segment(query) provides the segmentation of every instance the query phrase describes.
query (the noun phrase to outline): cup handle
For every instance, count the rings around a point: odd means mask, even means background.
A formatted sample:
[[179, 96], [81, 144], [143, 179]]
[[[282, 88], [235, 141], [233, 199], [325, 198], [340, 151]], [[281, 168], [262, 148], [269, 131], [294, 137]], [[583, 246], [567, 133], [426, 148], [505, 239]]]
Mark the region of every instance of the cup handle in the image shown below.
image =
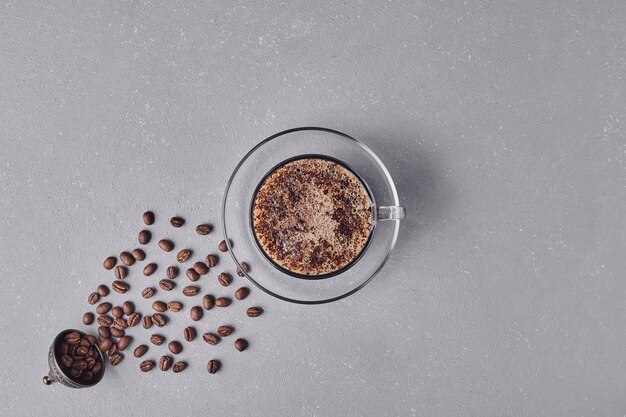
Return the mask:
[[400, 220], [405, 218], [405, 208], [402, 206], [378, 206], [377, 209], [377, 220], [380, 221], [396, 220]]

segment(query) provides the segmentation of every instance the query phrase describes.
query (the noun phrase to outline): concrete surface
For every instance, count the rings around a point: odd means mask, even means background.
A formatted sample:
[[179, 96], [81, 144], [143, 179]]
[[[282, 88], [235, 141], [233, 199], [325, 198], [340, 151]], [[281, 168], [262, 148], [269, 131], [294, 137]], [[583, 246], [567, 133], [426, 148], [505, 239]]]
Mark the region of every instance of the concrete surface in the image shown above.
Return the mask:
[[[0, 5], [0, 275], [2, 286], [0, 294], [0, 415], [5, 416], [72, 416], [119, 412], [125, 415], [358, 416], [626, 416], [626, 245], [625, 96], [626, 52], [626, 3], [619, 1], [580, 2], [558, 1], [438, 2], [433, 1], [327, 2], [292, 2], [51, 2], [5, 1]], [[228, 343], [211, 348], [198, 341], [180, 355], [192, 364], [183, 374], [139, 373], [137, 359], [129, 357], [96, 388], [80, 391], [42, 384], [48, 345], [58, 330], [81, 325], [88, 292], [112, 276], [100, 266], [105, 256], [134, 247], [144, 208], [154, 209], [160, 220], [152, 230], [205, 253], [219, 241], [217, 234], [201, 241], [189, 228], [173, 231], [164, 221], [173, 214], [184, 215], [190, 223], [217, 221], [224, 184], [233, 167], [248, 149], [270, 134], [301, 125], [327, 126], [356, 136], [371, 146], [388, 165], [410, 217], [403, 225], [397, 249], [382, 274], [358, 294], [336, 304], [313, 307], [286, 304], [254, 290], [248, 303], [265, 306], [266, 315], [253, 322], [243, 317], [243, 304], [205, 319], [201, 327], [229, 320], [251, 341], [249, 352], [237, 353]], [[179, 337], [185, 322], [181, 316], [162, 332], [170, 338]], [[204, 366], [212, 356], [225, 362], [220, 374], [208, 375]], [[133, 268], [128, 282], [150, 281]], [[143, 329], [132, 329], [138, 340], [148, 339]], [[152, 244], [148, 256], [164, 261]], [[164, 349], [149, 353], [156, 359]]]

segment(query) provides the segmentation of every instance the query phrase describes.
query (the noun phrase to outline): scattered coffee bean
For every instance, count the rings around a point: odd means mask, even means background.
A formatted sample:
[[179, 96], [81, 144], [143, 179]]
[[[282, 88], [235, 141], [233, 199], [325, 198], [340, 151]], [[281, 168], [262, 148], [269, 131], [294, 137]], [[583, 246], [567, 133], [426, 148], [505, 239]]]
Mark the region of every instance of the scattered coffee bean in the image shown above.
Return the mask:
[[110, 327], [106, 326], [99, 326], [98, 329], [98, 334], [101, 339], [103, 339], [110, 338], [111, 336]]
[[234, 329], [230, 326], [223, 325], [223, 326], [218, 327], [217, 331], [218, 333], [221, 337], [225, 337], [231, 335]]
[[168, 343], [168, 349], [169, 349], [171, 353], [176, 354], [180, 354], [178, 353], [182, 352], [183, 348], [181, 343], [177, 341], [172, 341]]
[[221, 365], [219, 361], [215, 360], [211, 360], [208, 362], [207, 369], [210, 374], [215, 374], [219, 369]]
[[219, 251], [223, 252], [227, 252], [228, 251], [228, 247], [226, 242], [227, 241], [223, 240], [219, 243], [218, 247]]
[[206, 310], [211, 310], [214, 306], [215, 304], [215, 300], [213, 296], [209, 294], [207, 294], [203, 296], [203, 306], [205, 309]]
[[216, 345], [218, 344], [220, 340], [219, 336], [216, 335], [212, 333], [204, 333], [203, 336], [204, 341], [209, 344], [212, 345]]
[[151, 343], [158, 346], [162, 345], [164, 343], [165, 339], [162, 335], [157, 334], [153, 334], [150, 338]]
[[241, 287], [235, 291], [235, 298], [238, 300], [243, 300], [248, 296], [250, 292], [249, 288], [245, 287]]
[[128, 326], [127, 321], [122, 318], [117, 318], [114, 320], [113, 327], [118, 329], [121, 330], [125, 330]]
[[174, 279], [178, 276], [179, 272], [179, 271], [178, 267], [174, 266], [169, 266], [166, 271], [166, 275], [168, 279]]
[[193, 252], [189, 249], [183, 249], [177, 253], [177, 261], [180, 263], [185, 263], [190, 257], [192, 253]]
[[115, 277], [119, 280], [123, 280], [127, 275], [128, 271], [126, 267], [122, 266], [117, 266], [115, 269], [114, 274], [115, 272]]
[[143, 230], [139, 233], [138, 238], [138, 242], [143, 245], [145, 245], [149, 243], [151, 239], [152, 236], [150, 231], [148, 230]]
[[199, 292], [200, 288], [196, 286], [191, 285], [183, 288], [183, 295], [188, 296], [196, 296]]
[[109, 361], [112, 366], [116, 366], [120, 364], [124, 358], [122, 354], [118, 353], [115, 353], [109, 357]]
[[96, 304], [99, 300], [100, 299], [100, 295], [96, 292], [92, 292], [89, 296], [88, 299], [88, 303], [92, 305]]
[[179, 217], [173, 217], [170, 219], [170, 223], [173, 227], [178, 228], [182, 227], [184, 225], [185, 221], [183, 218]]
[[182, 305], [180, 302], [172, 301], [167, 303], [167, 309], [172, 312], [176, 313], [181, 311], [182, 307]]
[[100, 303], [96, 308], [96, 312], [99, 314], [107, 314], [112, 308], [112, 304], [108, 302], [102, 302], [104, 303]]
[[107, 270], [109, 270], [113, 268], [117, 263], [117, 259], [115, 257], [111, 256], [105, 259], [103, 263], [103, 267]]
[[231, 299], [227, 297], [220, 297], [215, 300], [215, 305], [219, 307], [226, 307], [230, 305], [231, 303]]
[[184, 329], [184, 339], [188, 342], [190, 342], [194, 340], [197, 334], [197, 333], [194, 327], [190, 326], [189, 326]]
[[134, 303], [133, 303], [130, 301], [124, 301], [122, 305], [122, 307], [124, 314], [128, 316], [129, 315], [135, 312], [135, 308]]
[[111, 336], [113, 337], [120, 338], [124, 336], [125, 336], [125, 330], [116, 327], [112, 327], [110, 328]]
[[146, 211], [143, 215], [143, 220], [144, 224], [148, 225], [152, 225], [153, 224], [155, 220], [155, 216], [153, 212], [151, 211]]
[[115, 292], [122, 294], [124, 294], [129, 290], [130, 286], [125, 282], [118, 280], [117, 280], [113, 282], [112, 287]]
[[96, 292], [102, 297], [108, 296], [110, 292], [108, 287], [106, 285], [102, 284], [97, 287], [97, 291]]
[[162, 372], [163, 371], [167, 371], [169, 370], [171, 366], [172, 360], [169, 356], [165, 355], [161, 357], [159, 361], [159, 366]]
[[102, 352], [106, 352], [112, 347], [113, 343], [112, 339], [108, 338], [105, 338], [101, 339], [99, 344], [99, 348]]
[[126, 251], [122, 252], [121, 252], [119, 256], [121, 261], [127, 266], [130, 266], [134, 264], [136, 260], [135, 259], [132, 254]]
[[219, 274], [218, 279], [219, 282], [222, 286], [227, 287], [232, 281], [232, 277], [230, 274], [223, 272]]
[[136, 261], [141, 261], [145, 260], [146, 256], [146, 254], [142, 249], [138, 248], [137, 248], [132, 251], [132, 255]]
[[145, 360], [140, 363], [140, 370], [143, 372], [147, 372], [151, 371], [154, 367], [155, 366], [155, 362], [151, 360]]
[[196, 232], [200, 235], [206, 235], [210, 234], [213, 228], [210, 224], [201, 224], [196, 227]]
[[135, 357], [139, 358], [143, 356], [148, 350], [149, 349], [147, 345], [143, 344], [141, 345], [140, 345], [135, 348], [133, 353]]
[[127, 320], [129, 328], [130, 327], [135, 327], [140, 322], [141, 318], [141, 314], [136, 312], [134, 312], [129, 315]]
[[245, 277], [245, 273], [247, 273], [250, 271], [250, 267], [248, 263], [244, 262], [241, 263], [241, 268], [238, 267], [237, 270], [237, 275], [241, 277]]
[[151, 316], [144, 316], [142, 319], [142, 326], [144, 329], [148, 329], [152, 327], [153, 325], [153, 321]]
[[127, 335], [121, 337], [118, 342], [118, 348], [120, 351], [124, 351], [130, 344], [132, 341], [132, 337]]
[[209, 267], [203, 262], [198, 262], [194, 263], [193, 269], [200, 275], [206, 275], [209, 271]]
[[163, 239], [158, 242], [158, 246], [165, 252], [171, 252], [174, 248], [175, 245], [174, 244], [171, 240], [165, 239]]
[[218, 264], [219, 260], [218, 256], [214, 254], [210, 254], [206, 256], [205, 263], [211, 268], [215, 267]]
[[200, 306], [195, 306], [191, 308], [190, 313], [190, 318], [194, 321], [199, 321], [202, 317], [203, 314], [202, 309]]
[[159, 313], [155, 313], [152, 317], [152, 320], [157, 327], [163, 327], [167, 322], [167, 320], [165, 316]]
[[241, 352], [242, 351], [244, 351], [248, 346], [248, 342], [244, 339], [240, 338], [235, 341], [234, 345], [237, 350]]
[[194, 282], [198, 280], [200, 278], [200, 274], [194, 269], [192, 268], [190, 268], [186, 270], [186, 275], [190, 281]]
[[259, 307], [251, 307], [247, 309], [247, 312], [246, 312], [249, 317], [257, 317], [259, 316], [263, 313], [263, 309]]
[[113, 324], [113, 320], [110, 316], [104, 315], [100, 315], [97, 319], [97, 323], [101, 326], [110, 326]]
[[172, 367], [174, 373], [179, 373], [183, 371], [187, 366], [186, 362], [182, 361], [177, 361], [179, 362], [174, 363], [173, 368]]
[[85, 312], [82, 319], [84, 325], [90, 325], [94, 322], [95, 318], [94, 314], [90, 312]]
[[143, 270], [143, 274], [146, 276], [150, 276], [151, 275], [156, 271], [158, 267], [156, 263], [150, 263], [146, 265]]
[[145, 299], [151, 298], [154, 294], [155, 292], [153, 288], [149, 287], [146, 287], [142, 292], [142, 297]]
[[176, 285], [174, 281], [166, 279], [163, 279], [159, 281], [159, 287], [165, 291], [171, 291]]
[[152, 306], [153, 310], [159, 312], [163, 312], [167, 311], [167, 305], [165, 302], [161, 301], [154, 301], [152, 304]]
[[111, 309], [111, 313], [115, 319], [120, 318], [124, 316], [124, 313], [122, 307], [118, 306], [116, 306]]
[[107, 356], [108, 355], [110, 359], [110, 357], [118, 352], [118, 347], [116, 343], [113, 343], [107, 352]]

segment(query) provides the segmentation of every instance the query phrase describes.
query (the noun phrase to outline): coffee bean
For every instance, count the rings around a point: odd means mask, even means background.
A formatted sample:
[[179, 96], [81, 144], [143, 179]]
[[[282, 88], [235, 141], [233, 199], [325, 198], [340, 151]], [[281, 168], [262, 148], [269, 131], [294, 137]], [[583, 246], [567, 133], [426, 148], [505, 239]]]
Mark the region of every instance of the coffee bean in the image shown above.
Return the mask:
[[90, 325], [94, 322], [95, 318], [94, 314], [90, 312], [85, 312], [82, 319], [84, 325]]
[[73, 360], [70, 355], [65, 354], [63, 355], [62, 355], [60, 359], [60, 363], [62, 367], [68, 368], [72, 366]]
[[203, 296], [203, 306], [206, 310], [210, 310], [214, 307], [215, 303], [215, 300], [213, 296], [209, 294], [207, 294]]
[[153, 310], [159, 312], [163, 312], [167, 311], [167, 305], [165, 302], [161, 301], [154, 301], [152, 304], [152, 306]]
[[190, 342], [194, 340], [197, 334], [197, 333], [194, 327], [190, 326], [189, 326], [184, 329], [184, 339], [188, 342]]
[[92, 368], [91, 370], [94, 375], [98, 375], [100, 372], [102, 368], [102, 364], [98, 362], [96, 362]]
[[225, 337], [231, 335], [234, 329], [230, 326], [223, 325], [223, 326], [218, 327], [217, 331], [220, 336]]
[[170, 219], [170, 223], [173, 227], [178, 228], [182, 227], [184, 225], [185, 221], [185, 220], [180, 217], [173, 217]]
[[163, 279], [159, 281], [159, 287], [165, 291], [170, 291], [176, 286], [175, 282], [167, 279]]
[[235, 291], [235, 298], [238, 300], [244, 300], [249, 294], [250, 290], [246, 287], [241, 287]]
[[117, 259], [115, 257], [111, 256], [105, 259], [103, 263], [103, 267], [107, 270], [109, 270], [113, 268], [117, 263]]
[[89, 345], [90, 346], [91, 346], [95, 345], [96, 341], [96, 337], [92, 335], [86, 335], [85, 334], [84, 339], [88, 341]]
[[89, 370], [87, 369], [86, 371], [85, 369], [80, 377], [83, 381], [88, 382], [92, 380], [93, 378], [93, 373]]
[[128, 271], [126, 267], [122, 266], [117, 266], [115, 269], [115, 277], [119, 280], [123, 280], [127, 275]]
[[221, 365], [219, 361], [215, 360], [211, 360], [208, 362], [207, 369], [210, 374], [215, 374], [219, 369]]
[[97, 287], [97, 291], [96, 292], [102, 297], [108, 296], [110, 292], [108, 287], [106, 285], [102, 284]]
[[124, 358], [122, 354], [118, 353], [115, 353], [109, 357], [109, 361], [112, 366], [116, 366], [120, 364]]
[[247, 273], [250, 271], [250, 267], [248, 263], [244, 262], [241, 263], [241, 268], [238, 267], [237, 270], [237, 275], [241, 277], [245, 277], [245, 273]]
[[183, 288], [183, 294], [186, 296], [196, 296], [199, 292], [199, 287], [190, 285], [192, 286], [187, 286]]
[[143, 344], [136, 347], [133, 353], [135, 357], [139, 358], [143, 356], [149, 349], [149, 348], [147, 345]]
[[148, 329], [152, 327], [153, 325], [153, 321], [151, 316], [144, 316], [142, 319], [142, 326], [144, 329]]
[[108, 338], [112, 337], [111, 336], [110, 327], [106, 326], [99, 326], [98, 329], [98, 334], [101, 339]]
[[219, 297], [221, 298], [217, 298], [215, 302], [215, 305], [219, 307], [226, 307], [230, 305], [231, 303], [231, 299], [226, 297]]
[[125, 330], [128, 326], [127, 321], [122, 318], [117, 318], [114, 320], [113, 327], [118, 329], [121, 330]]
[[173, 250], [175, 245], [174, 244], [171, 240], [165, 239], [163, 239], [158, 242], [158, 246], [165, 252], [169, 252]]
[[111, 313], [115, 319], [123, 317], [124, 313], [122, 307], [118, 306], [116, 306], [111, 309]]
[[100, 303], [96, 308], [96, 312], [99, 314], [106, 314], [111, 310], [112, 306], [112, 304], [108, 302], [102, 302], [104, 303]]
[[120, 351], [124, 351], [130, 344], [132, 341], [132, 337], [127, 335], [121, 337], [118, 342], [118, 348]]
[[162, 372], [163, 371], [167, 371], [171, 368], [172, 359], [168, 356], [165, 355], [161, 357], [159, 361], [159, 366]]
[[157, 334], [153, 334], [150, 338], [151, 343], [158, 346], [162, 345], [164, 343], [165, 339], [162, 335]]
[[235, 341], [234, 345], [237, 350], [241, 352], [242, 351], [244, 351], [248, 346], [248, 342], [244, 339], [240, 338]]
[[153, 224], [155, 220], [155, 216], [153, 212], [151, 211], [145, 211], [143, 215], [143, 220], [144, 224], [148, 225], [152, 225]]
[[88, 356], [85, 360], [85, 361], [87, 364], [87, 369], [92, 369], [94, 365], [95, 367], [96, 361], [96, 359], [88, 354]]
[[155, 292], [153, 288], [149, 287], [146, 287], [142, 292], [142, 297], [146, 299], [151, 298], [154, 294]]
[[194, 282], [198, 280], [200, 278], [200, 274], [193, 269], [194, 268], [190, 268], [186, 270], [186, 275], [190, 281]]
[[228, 251], [228, 247], [226, 242], [227, 241], [223, 240], [219, 243], [218, 247], [219, 251], [223, 252], [227, 252]]
[[109, 350], [112, 347], [113, 343], [112, 339], [108, 338], [101, 338], [99, 345], [99, 349], [103, 352], [105, 352]]
[[70, 371], [70, 375], [74, 378], [76, 379], [80, 377], [81, 376], [83, 371], [79, 369], [74, 369], [73, 367]]
[[179, 272], [179, 271], [178, 267], [174, 266], [169, 266], [166, 271], [166, 275], [168, 279], [174, 279], [178, 276]]
[[100, 299], [100, 295], [96, 292], [92, 292], [89, 296], [88, 299], [88, 303], [92, 305], [96, 304], [99, 300]]
[[216, 335], [212, 333], [204, 333], [203, 336], [204, 341], [209, 344], [211, 345], [215, 345], [219, 343], [220, 339], [219, 336]]
[[152, 236], [150, 231], [148, 230], [143, 230], [139, 233], [138, 238], [138, 242], [143, 245], [144, 245], [150, 242]]
[[211, 268], [215, 267], [218, 264], [219, 260], [218, 256], [214, 254], [210, 254], [206, 256], [205, 263]]
[[219, 274], [218, 279], [219, 282], [222, 286], [227, 287], [232, 281], [232, 277], [230, 274], [223, 272]]
[[76, 351], [76, 355], [79, 356], [83, 356], [83, 357], [87, 355], [89, 349], [88, 348], [88, 347], [83, 346], [79, 346], [77, 350]]
[[251, 307], [247, 309], [247, 312], [246, 312], [249, 317], [257, 317], [259, 316], [263, 313], [263, 309], [259, 307]]
[[68, 354], [70, 346], [64, 342], [58, 344], [56, 349], [57, 355], [62, 356], [60, 355]]
[[132, 251], [132, 255], [136, 261], [141, 261], [145, 260], [146, 256], [146, 254], [142, 249], [138, 248], [137, 248]]
[[72, 368], [76, 369], [83, 370], [87, 368], [87, 363], [83, 360], [76, 360], [71, 364]]
[[202, 309], [200, 306], [195, 306], [191, 308], [190, 313], [190, 318], [194, 321], [199, 321], [202, 317], [203, 314]]
[[128, 316], [129, 315], [135, 312], [135, 308], [134, 304], [130, 301], [124, 301], [122, 305], [122, 307], [124, 314]]
[[125, 330], [118, 328], [115, 327], [111, 327], [110, 330], [112, 336], [118, 338], [125, 336]]
[[118, 352], [118, 345], [115, 343], [113, 343], [107, 352], [107, 356], [108, 355], [110, 359], [110, 357]]
[[173, 368], [172, 368], [174, 373], [179, 373], [183, 371], [187, 366], [186, 362], [182, 361], [181, 361], [174, 363]]
[[121, 261], [127, 266], [130, 266], [134, 264], [135, 263], [135, 259], [130, 252], [124, 251], [125, 252], [121, 252], [119, 256]]
[[129, 284], [119, 280], [117, 280], [113, 282], [112, 287], [115, 292], [122, 294], [126, 293], [129, 289], [130, 288]]
[[159, 313], [155, 313], [154, 315], [153, 313], [152, 319], [154, 323], [157, 327], [163, 327], [167, 322], [167, 320], [165, 316]]
[[73, 345], [77, 345], [79, 344], [81, 340], [81, 336], [79, 332], [75, 331], [69, 333], [65, 335], [64, 339], [67, 344], [71, 346]]
[[130, 327], [134, 327], [140, 322], [141, 318], [141, 314], [136, 312], [134, 312], [129, 315], [127, 320], [129, 328]]
[[[85, 336], [83, 336], [80, 343], [79, 342], [79, 346], [87, 348], [89, 348], [90, 345], [88, 340], [87, 340]], [[83, 355], [85, 354], [80, 354]]]
[[179, 354], [181, 351], [182, 353], [183, 348], [181, 343], [177, 341], [170, 341], [168, 345], [168, 349], [174, 354]]
[[140, 370], [143, 372], [147, 372], [151, 371], [154, 367], [155, 365], [154, 361], [150, 360], [145, 360], [140, 363]]
[[158, 267], [156, 263], [150, 263], [146, 265], [143, 270], [143, 274], [146, 276], [150, 276], [151, 275], [156, 271]]
[[101, 326], [110, 326], [113, 324], [113, 320], [110, 316], [104, 315], [100, 315], [97, 319], [97, 323]]
[[172, 301], [167, 303], [167, 309], [172, 312], [176, 313], [180, 311], [182, 309], [182, 305], [180, 302]]
[[193, 252], [189, 249], [183, 249], [177, 253], [177, 260], [179, 263], [183, 263], [187, 261], [190, 257], [192, 253]]
[[196, 232], [200, 235], [206, 235], [210, 234], [213, 228], [210, 224], [201, 224], [196, 227]]
[[208, 273], [209, 271], [209, 267], [203, 262], [195, 262], [193, 268], [199, 275], [204, 275]]

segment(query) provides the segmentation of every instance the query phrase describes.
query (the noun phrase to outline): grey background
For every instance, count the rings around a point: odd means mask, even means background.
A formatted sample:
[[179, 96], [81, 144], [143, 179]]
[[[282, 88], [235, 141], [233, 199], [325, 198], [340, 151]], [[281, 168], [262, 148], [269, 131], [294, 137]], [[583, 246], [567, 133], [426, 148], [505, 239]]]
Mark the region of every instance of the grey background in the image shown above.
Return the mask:
[[[1, 416], [72, 416], [119, 410], [126, 415], [142, 415], [429, 416], [626, 416], [625, 383], [626, 207], [625, 139], [626, 5], [623, 1], [577, 2], [559, 1], [435, 2], [431, 1], [307, 2], [50, 2], [4, 1], [0, 6], [0, 279]], [[181, 354], [192, 366], [182, 374], [139, 373], [137, 360], [129, 355], [96, 389], [78, 391], [42, 384], [48, 346], [57, 331], [80, 324], [88, 293], [112, 276], [100, 266], [105, 256], [135, 247], [143, 210], [151, 207], [160, 219], [152, 230], [206, 254], [218, 243], [220, 230], [205, 240], [194, 235], [191, 226], [174, 232], [164, 221], [174, 214], [184, 215], [190, 225], [217, 220], [226, 179], [246, 151], [268, 135], [303, 124], [335, 128], [363, 140], [380, 155], [394, 177], [408, 214], [390, 263], [370, 285], [345, 301], [314, 307], [291, 305], [254, 291], [247, 302], [205, 317], [202, 328], [227, 320], [252, 342], [248, 352], [237, 353], [228, 342], [213, 349], [197, 341]], [[242, 316], [245, 305], [262, 304], [267, 314], [253, 322]], [[178, 339], [186, 321], [181, 314], [163, 333]], [[206, 360], [218, 356], [225, 364], [220, 374], [206, 374]], [[137, 294], [145, 279], [136, 267], [128, 278]], [[151, 245], [147, 252], [162, 265], [169, 259]], [[213, 273], [202, 284], [219, 292]], [[139, 341], [148, 338], [142, 328], [132, 330]]]

